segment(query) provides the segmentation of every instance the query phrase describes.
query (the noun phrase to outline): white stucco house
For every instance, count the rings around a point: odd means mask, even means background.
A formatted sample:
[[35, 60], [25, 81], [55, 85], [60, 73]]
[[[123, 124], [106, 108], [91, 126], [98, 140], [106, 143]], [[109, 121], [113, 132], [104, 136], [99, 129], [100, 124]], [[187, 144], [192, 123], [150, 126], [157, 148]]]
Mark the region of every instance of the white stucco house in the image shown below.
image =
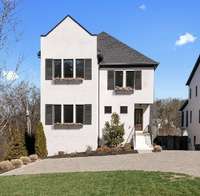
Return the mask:
[[89, 147], [95, 150], [102, 141], [103, 132], [102, 131], [106, 121], [110, 121], [112, 112], [119, 113], [121, 121], [124, 123], [125, 132], [125, 142], [133, 142], [135, 149], [141, 149], [146, 150], [152, 147], [148, 128], [150, 120], [150, 106], [154, 100], [154, 72], [158, 63], [126, 45], [110, 35], [104, 32], [97, 34], [92, 34], [88, 31], [75, 20], [71, 16], [67, 16], [51, 30], [46, 34], [41, 36], [41, 50], [40, 54], [41, 64], [41, 121], [43, 124], [46, 137], [48, 151], [48, 155], [53, 155], [58, 153], [58, 151], [63, 151], [67, 153], [84, 151]]
[[186, 83], [186, 84], [188, 87], [188, 98], [184, 103], [180, 109], [180, 110], [182, 113], [182, 127], [187, 130], [189, 138], [190, 138], [189, 148], [194, 150], [195, 149], [195, 145], [200, 144], [200, 56], [199, 56], [188, 79]]

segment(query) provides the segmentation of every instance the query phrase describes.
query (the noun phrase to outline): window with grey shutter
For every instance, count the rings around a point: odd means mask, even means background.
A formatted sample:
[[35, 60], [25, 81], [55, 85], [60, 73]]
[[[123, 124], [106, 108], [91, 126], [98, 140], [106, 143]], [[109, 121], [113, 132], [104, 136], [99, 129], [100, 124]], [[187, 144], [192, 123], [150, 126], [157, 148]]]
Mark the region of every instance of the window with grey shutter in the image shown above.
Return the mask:
[[53, 60], [51, 59], [45, 59], [45, 80], [52, 80], [52, 72], [53, 68], [52, 70], [52, 64]]
[[45, 125], [52, 125], [52, 120], [53, 122], [52, 118], [53, 120], [52, 116], [52, 112], [53, 110], [52, 109], [52, 105], [50, 104], [46, 104], [45, 107]]
[[85, 125], [89, 125], [92, 124], [92, 105], [91, 104], [88, 104], [84, 105], [84, 123]]
[[110, 90], [114, 90], [114, 71], [110, 70], [107, 72], [107, 89]]
[[126, 87], [129, 87], [134, 88], [134, 71], [126, 71]]
[[141, 71], [136, 71], [135, 74], [135, 89], [137, 90], [141, 90], [142, 88], [142, 75]]
[[85, 71], [84, 69], [85, 73], [85, 80], [92, 80], [92, 59], [85, 59]]
[[61, 59], [54, 59], [54, 78], [61, 78]]

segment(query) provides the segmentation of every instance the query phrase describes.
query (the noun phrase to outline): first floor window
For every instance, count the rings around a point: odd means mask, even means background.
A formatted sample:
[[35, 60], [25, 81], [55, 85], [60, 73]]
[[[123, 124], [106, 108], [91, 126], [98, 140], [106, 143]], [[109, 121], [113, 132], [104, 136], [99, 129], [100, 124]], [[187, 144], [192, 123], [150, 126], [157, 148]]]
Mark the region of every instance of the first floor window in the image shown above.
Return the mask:
[[73, 60], [71, 59], [64, 59], [64, 78], [73, 78]]
[[200, 109], [199, 111], [199, 124], [200, 122]]
[[104, 109], [105, 114], [109, 114], [112, 113], [112, 107], [110, 106], [105, 106]]
[[73, 105], [64, 105], [64, 123], [73, 123]]
[[54, 105], [54, 123], [61, 123], [61, 105]]
[[193, 141], [194, 147], [196, 144], [196, 136], [194, 136]]
[[84, 59], [76, 59], [76, 78], [84, 78]]
[[123, 87], [123, 71], [116, 71], [115, 74], [115, 86], [118, 87]]
[[188, 111], [186, 111], [186, 127], [188, 127], [188, 117], [189, 119], [188, 115]]
[[181, 116], [181, 126], [184, 127], [184, 111], [182, 111]]
[[76, 123], [83, 123], [84, 109], [84, 105], [76, 105]]
[[61, 59], [54, 59], [54, 78], [61, 78]]
[[128, 113], [128, 107], [126, 106], [120, 106], [120, 112], [121, 114], [125, 114]]

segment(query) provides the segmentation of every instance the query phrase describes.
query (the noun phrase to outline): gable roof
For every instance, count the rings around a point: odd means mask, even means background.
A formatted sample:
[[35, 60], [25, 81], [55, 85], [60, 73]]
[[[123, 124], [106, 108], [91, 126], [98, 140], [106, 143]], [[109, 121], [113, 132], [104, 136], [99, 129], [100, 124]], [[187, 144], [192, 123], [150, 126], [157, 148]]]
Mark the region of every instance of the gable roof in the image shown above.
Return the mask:
[[72, 16], [68, 15], [66, 16], [58, 23], [49, 31], [45, 34], [42, 34], [41, 37], [44, 37], [51, 33], [54, 29], [58, 27], [65, 19], [70, 18], [72, 20], [84, 30], [89, 34], [92, 36], [96, 36], [96, 34], [93, 34], [91, 33], [77, 21], [72, 17]]
[[143, 66], [150, 67], [157, 67], [159, 63], [147, 57], [134, 49], [131, 48], [125, 44], [105, 32], [103, 32], [97, 35], [97, 44], [98, 52], [102, 57], [102, 61], [100, 62], [100, 66], [103, 67], [108, 67], [112, 66], [116, 67], [125, 66], [130, 66], [145, 67]]
[[190, 75], [186, 83], [186, 85], [190, 85], [190, 83], [197, 69], [200, 64], [200, 54], [196, 62]]
[[183, 111], [186, 106], [187, 106], [188, 102], [188, 100], [185, 100], [181, 107], [180, 107], [179, 111]]

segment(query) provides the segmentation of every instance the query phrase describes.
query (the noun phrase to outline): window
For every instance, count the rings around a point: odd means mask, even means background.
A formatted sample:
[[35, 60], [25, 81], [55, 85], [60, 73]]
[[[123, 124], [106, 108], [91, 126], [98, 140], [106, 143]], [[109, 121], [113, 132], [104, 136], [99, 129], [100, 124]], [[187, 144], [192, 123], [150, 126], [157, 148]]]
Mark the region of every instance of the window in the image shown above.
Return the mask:
[[61, 105], [54, 105], [54, 123], [61, 123]]
[[108, 70], [107, 75], [107, 89], [109, 90], [113, 90], [114, 88], [114, 71], [112, 70]]
[[73, 123], [73, 105], [64, 105], [64, 123]]
[[54, 78], [61, 78], [61, 59], [54, 59]]
[[190, 87], [189, 92], [189, 97], [191, 100], [192, 94], [192, 89]]
[[190, 123], [192, 123], [192, 111], [190, 111]]
[[45, 107], [45, 125], [52, 125], [52, 119], [53, 121], [52, 114], [52, 105], [50, 104], [46, 104]]
[[188, 111], [186, 111], [186, 127], [188, 127]]
[[105, 106], [104, 109], [105, 114], [109, 114], [112, 113], [112, 107], [110, 106]]
[[53, 65], [53, 60], [51, 59], [46, 59], [45, 62], [45, 80], [52, 80], [52, 70], [53, 72], [52, 68], [53, 69], [52, 63]]
[[181, 116], [181, 126], [184, 127], [184, 111], [182, 111]]
[[116, 71], [115, 74], [115, 87], [123, 87], [123, 71]]
[[199, 111], [199, 124], [200, 122], [200, 109]]
[[128, 113], [128, 107], [126, 106], [120, 106], [120, 112], [121, 114], [125, 114]]
[[83, 116], [84, 112], [83, 109], [83, 105], [76, 105], [76, 123], [83, 123]]
[[193, 140], [193, 144], [195, 147], [196, 143], [196, 136], [194, 136]]
[[71, 59], [64, 59], [64, 78], [73, 78], [73, 60]]
[[135, 74], [135, 89], [137, 90], [141, 90], [142, 88], [142, 72], [140, 71], [136, 71]]
[[196, 98], [198, 95], [198, 86], [196, 86]]
[[76, 59], [76, 78], [84, 78], [84, 59]]
[[129, 87], [134, 88], [134, 71], [126, 71], [126, 87]]

